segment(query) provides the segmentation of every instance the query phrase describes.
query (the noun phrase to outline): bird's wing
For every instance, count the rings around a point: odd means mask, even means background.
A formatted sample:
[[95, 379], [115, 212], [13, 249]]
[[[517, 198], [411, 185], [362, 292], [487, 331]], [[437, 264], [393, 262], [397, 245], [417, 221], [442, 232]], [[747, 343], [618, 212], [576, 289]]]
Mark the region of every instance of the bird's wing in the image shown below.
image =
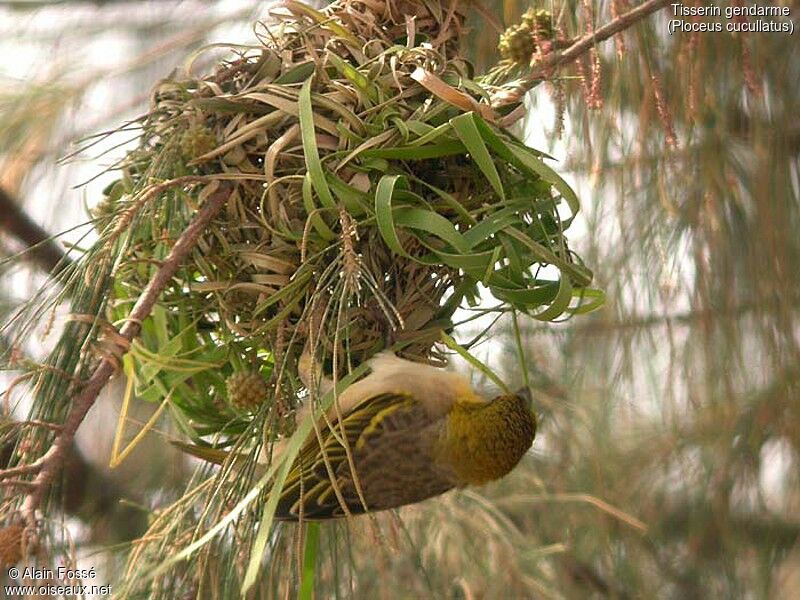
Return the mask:
[[[287, 520], [305, 519], [314, 520], [339, 517], [345, 514], [341, 500], [351, 514], [400, 506], [439, 494], [453, 487], [450, 478], [436, 470], [432, 454], [433, 440], [442, 423], [433, 421], [417, 400], [406, 394], [379, 394], [362, 403], [339, 422], [334, 423], [332, 430], [326, 428], [321, 431], [322, 450], [315, 434], [306, 442], [295, 461], [280, 495], [275, 518]], [[344, 444], [345, 440], [357, 472], [354, 477]], [[362, 503], [362, 493], [367, 506]]]

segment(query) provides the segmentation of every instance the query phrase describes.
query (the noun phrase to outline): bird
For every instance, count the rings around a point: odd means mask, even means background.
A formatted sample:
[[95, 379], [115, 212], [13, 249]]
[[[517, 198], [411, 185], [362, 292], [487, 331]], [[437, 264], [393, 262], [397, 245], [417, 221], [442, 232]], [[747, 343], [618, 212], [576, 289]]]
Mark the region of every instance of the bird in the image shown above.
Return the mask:
[[[504, 477], [515, 467], [532, 445], [536, 431], [536, 417], [522, 394], [503, 394], [489, 401], [476, 393], [464, 375], [401, 358], [385, 350], [369, 360], [370, 374], [347, 387], [337, 398], [338, 405], [319, 418], [294, 460], [280, 493], [274, 519], [285, 521], [319, 521], [382, 511], [420, 502], [456, 488], [484, 484]], [[319, 393], [324, 393], [334, 385], [326, 378], [315, 377], [314, 368], [318, 368], [305, 351], [299, 362], [298, 370], [306, 386], [316, 386]], [[179, 443], [179, 447], [196, 456], [217, 462], [225, 456], [222, 452]], [[279, 456], [286, 446], [276, 445], [272, 451], [272, 458]], [[298, 415], [298, 419], [311, 413], [309, 401]]]

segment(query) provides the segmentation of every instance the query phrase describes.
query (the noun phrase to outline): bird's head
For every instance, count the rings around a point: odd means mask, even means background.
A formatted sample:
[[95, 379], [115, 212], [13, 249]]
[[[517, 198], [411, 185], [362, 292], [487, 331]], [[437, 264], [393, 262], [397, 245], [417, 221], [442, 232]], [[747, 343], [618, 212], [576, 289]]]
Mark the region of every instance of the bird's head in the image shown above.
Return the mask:
[[442, 449], [458, 476], [467, 484], [481, 484], [503, 477], [513, 469], [531, 446], [536, 433], [536, 419], [528, 400], [517, 394], [500, 395], [488, 403], [460, 403], [454, 406], [448, 418], [447, 434]]

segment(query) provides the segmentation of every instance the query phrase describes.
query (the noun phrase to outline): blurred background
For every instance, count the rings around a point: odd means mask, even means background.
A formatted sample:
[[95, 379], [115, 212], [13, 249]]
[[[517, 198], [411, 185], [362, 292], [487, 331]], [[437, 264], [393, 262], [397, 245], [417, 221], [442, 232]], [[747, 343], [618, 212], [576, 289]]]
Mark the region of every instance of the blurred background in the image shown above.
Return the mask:
[[[368, 526], [352, 534], [348, 563], [358, 582], [344, 597], [747, 598], [800, 598], [800, 267], [800, 54], [795, 36], [777, 33], [668, 35], [666, 14], [659, 13], [616, 36], [529, 94], [527, 116], [519, 132], [534, 146], [555, 156], [554, 167], [578, 190], [583, 212], [570, 230], [570, 242], [595, 272], [595, 285], [607, 291], [603, 309], [557, 324], [520, 321], [524, 363], [534, 389], [542, 426], [531, 453], [508, 479], [490, 486], [454, 494], [400, 511], [403, 525], [377, 550]], [[207, 43], [254, 41], [253, 23], [268, 16], [268, 2], [241, 1], [30, 1], [0, 3], [0, 322], [34, 294], [64, 252], [78, 253], [94, 239], [89, 213], [115, 175], [105, 171], [130, 148], [137, 133], [123, 126], [147, 110], [150, 88]], [[151, 511], [179, 497], [192, 467], [162, 440], [166, 422], [115, 471], [107, 468], [122, 388], [119, 382], [109, 387], [83, 427], [64, 479], [63, 520], [82, 556], [102, 557], [144, 532]], [[631, 8], [627, 0], [543, 3], [568, 40]], [[500, 319], [476, 353], [516, 384], [524, 381], [511, 322]], [[498, 62], [498, 31], [476, 10], [466, 53], [480, 71]], [[19, 361], [42, 359], [57, 338], [59, 314], [53, 314], [17, 353]], [[520, 0], [487, 0], [481, 4], [503, 27], [517, 23], [529, 4]], [[27, 406], [11, 404], [6, 395], [2, 419], [24, 419]], [[342, 594], [336, 566], [317, 583]], [[464, 342], [488, 324], [478, 322], [457, 332]], [[75, 155], [97, 132], [119, 131]], [[800, 3], [779, 0], [796, 23]], [[16, 372], [0, 373], [0, 390], [12, 385]], [[138, 407], [128, 418], [147, 420], [147, 408]]]

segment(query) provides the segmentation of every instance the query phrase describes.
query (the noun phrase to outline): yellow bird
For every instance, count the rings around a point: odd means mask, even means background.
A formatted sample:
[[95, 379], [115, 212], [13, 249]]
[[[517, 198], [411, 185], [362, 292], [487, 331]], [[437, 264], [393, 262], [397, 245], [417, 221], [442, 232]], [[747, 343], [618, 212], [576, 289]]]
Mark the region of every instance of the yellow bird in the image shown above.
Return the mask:
[[[321, 418], [318, 423], [319, 439], [313, 430], [297, 455], [280, 495], [275, 518], [281, 520], [321, 520], [384, 510], [418, 502], [466, 485], [480, 485], [503, 477], [513, 469], [531, 446], [535, 435], [536, 420], [526, 401], [518, 395], [504, 395], [488, 401], [477, 395], [464, 376], [428, 365], [411, 362], [384, 351], [370, 361], [371, 374], [348, 387], [338, 397], [340, 422], [333, 407], [327, 416], [332, 428]], [[300, 362], [299, 370], [306, 385], [313, 385], [312, 364], [305, 353]], [[178, 444], [182, 448], [202, 458], [213, 460], [204, 449]], [[331, 387], [331, 382], [324, 379], [318, 384], [321, 394]], [[283, 451], [282, 445], [275, 445], [273, 457]]]

